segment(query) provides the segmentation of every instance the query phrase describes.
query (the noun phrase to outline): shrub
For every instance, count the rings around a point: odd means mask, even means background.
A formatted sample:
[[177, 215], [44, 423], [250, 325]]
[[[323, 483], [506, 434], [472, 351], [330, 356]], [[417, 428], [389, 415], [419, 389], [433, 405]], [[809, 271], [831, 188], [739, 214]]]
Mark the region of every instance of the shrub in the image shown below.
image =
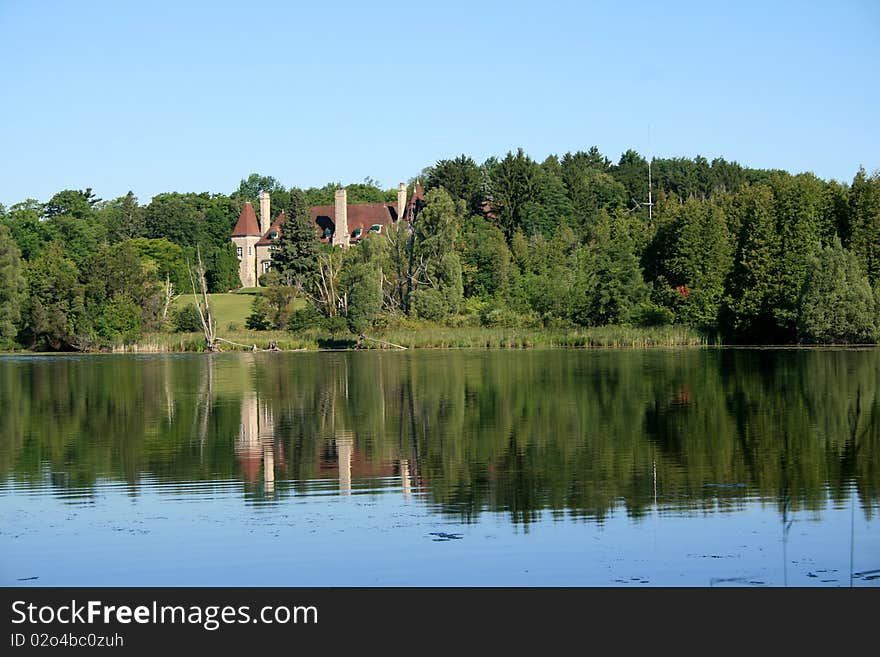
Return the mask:
[[313, 304], [308, 304], [304, 307], [296, 310], [292, 313], [288, 322], [288, 330], [296, 332], [301, 332], [310, 329], [327, 329], [326, 317], [319, 312]]
[[201, 330], [201, 325], [198, 310], [194, 304], [188, 304], [174, 311], [172, 315], [172, 321], [176, 332], [193, 332]]
[[412, 292], [411, 299], [412, 307], [417, 318], [433, 321], [439, 321], [445, 317], [448, 312], [445, 296], [440, 290], [434, 289], [423, 289]]

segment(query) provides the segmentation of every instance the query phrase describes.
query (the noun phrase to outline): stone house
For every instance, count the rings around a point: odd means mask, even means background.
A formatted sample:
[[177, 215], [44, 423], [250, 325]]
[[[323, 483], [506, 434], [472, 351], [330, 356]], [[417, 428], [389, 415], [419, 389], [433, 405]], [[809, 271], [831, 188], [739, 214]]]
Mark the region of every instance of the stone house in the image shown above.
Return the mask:
[[[383, 233], [387, 226], [396, 222], [402, 217], [411, 223], [420, 207], [423, 200], [422, 187], [416, 182], [411, 197], [407, 201], [407, 185], [399, 183], [396, 203], [365, 203], [349, 204], [345, 187], [336, 191], [334, 205], [316, 206], [310, 208], [310, 220], [315, 230], [316, 238], [322, 242], [345, 247], [363, 240], [369, 232]], [[282, 211], [272, 222], [269, 192], [261, 192], [259, 222], [251, 202], [245, 203], [231, 236], [240, 263], [239, 272], [242, 287], [259, 287], [259, 276], [271, 269], [273, 244], [280, 236], [286, 216]]]

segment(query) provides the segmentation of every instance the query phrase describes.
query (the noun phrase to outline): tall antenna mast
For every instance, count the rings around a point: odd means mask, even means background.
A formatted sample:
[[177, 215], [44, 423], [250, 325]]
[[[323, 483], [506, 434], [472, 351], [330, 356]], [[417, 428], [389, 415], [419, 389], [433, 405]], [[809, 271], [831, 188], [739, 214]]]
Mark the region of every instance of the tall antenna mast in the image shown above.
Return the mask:
[[651, 145], [650, 125], [649, 123], [648, 128], [649, 156], [648, 159], [648, 197], [649, 219], [649, 224], [652, 224], [652, 211], [653, 207], [652, 196], [652, 187], [651, 168], [653, 157]]

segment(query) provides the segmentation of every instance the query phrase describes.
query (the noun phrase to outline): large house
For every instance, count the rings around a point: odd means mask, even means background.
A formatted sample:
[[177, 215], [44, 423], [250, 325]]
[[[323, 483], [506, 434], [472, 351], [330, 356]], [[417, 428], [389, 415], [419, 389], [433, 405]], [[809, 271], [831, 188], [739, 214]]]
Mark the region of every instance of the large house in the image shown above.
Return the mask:
[[[315, 229], [316, 238], [322, 242], [345, 247], [364, 239], [369, 232], [382, 233], [387, 226], [398, 221], [402, 217], [411, 223], [423, 199], [422, 187], [416, 182], [411, 197], [407, 201], [407, 185], [399, 183], [396, 203], [368, 203], [348, 204], [346, 189], [336, 190], [334, 205], [310, 207], [310, 220]], [[261, 191], [259, 222], [251, 202], [245, 203], [231, 236], [240, 264], [239, 273], [242, 287], [259, 287], [259, 276], [271, 268], [274, 242], [280, 237], [285, 217], [283, 211], [271, 222], [270, 194]]]

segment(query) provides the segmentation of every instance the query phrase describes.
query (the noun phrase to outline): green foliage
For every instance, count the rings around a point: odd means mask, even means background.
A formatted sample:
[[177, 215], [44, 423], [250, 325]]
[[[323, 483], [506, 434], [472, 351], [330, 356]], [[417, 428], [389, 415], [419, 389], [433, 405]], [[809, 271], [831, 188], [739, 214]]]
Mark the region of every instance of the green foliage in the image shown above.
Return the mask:
[[61, 215], [68, 215], [78, 219], [90, 219], [94, 216], [93, 207], [101, 200], [96, 198], [90, 187], [89, 188], [85, 190], [64, 190], [55, 194], [43, 207], [44, 217], [48, 219]]
[[0, 223], [0, 280], [2, 284], [0, 288], [0, 349], [7, 349], [13, 347], [15, 343], [15, 339], [20, 327], [22, 307], [25, 301], [25, 282], [19, 249], [9, 229], [4, 224]]
[[286, 191], [284, 187], [276, 178], [255, 173], [251, 173], [247, 179], [242, 179], [238, 189], [232, 196], [244, 202], [250, 202], [258, 208], [258, 198], [261, 191], [269, 192], [272, 197], [273, 203], [276, 195], [281, 195]]
[[42, 250], [51, 240], [50, 232], [48, 228], [47, 222], [41, 221], [42, 206], [37, 200], [30, 199], [13, 205], [8, 211], [4, 220], [21, 252], [21, 256], [28, 262], [33, 261], [40, 254]]
[[507, 288], [511, 270], [511, 254], [502, 231], [482, 217], [474, 216], [466, 221], [457, 246], [460, 254], [464, 297], [487, 299], [501, 293]]
[[612, 213], [618, 209], [626, 206], [628, 201], [626, 187], [611, 176], [609, 172], [610, 166], [609, 161], [600, 155], [595, 147], [588, 152], [566, 153], [561, 162], [562, 174], [573, 208], [573, 223], [582, 239], [592, 237], [595, 225], [599, 218], [599, 212], [603, 210]]
[[731, 209], [740, 227], [732, 270], [725, 299], [726, 327], [729, 333], [741, 339], [752, 340], [762, 337], [769, 341], [777, 341], [779, 333], [774, 313], [780, 295], [778, 269], [781, 244], [775, 225], [772, 191], [768, 186], [747, 186], [736, 195]]
[[78, 325], [84, 314], [83, 287], [79, 281], [79, 270], [74, 262], [65, 256], [63, 248], [58, 243], [51, 243], [26, 269], [29, 299], [26, 317], [27, 324], [25, 334], [28, 343], [32, 348], [58, 350], [71, 348], [77, 345]]
[[[220, 308], [228, 296], [236, 310], [220, 325], [302, 330], [371, 330], [420, 317], [457, 326], [543, 323], [544, 327], [687, 324], [737, 342], [776, 342], [868, 339], [862, 311], [832, 315], [813, 298], [805, 309], [804, 294], [821, 280], [852, 281], [860, 274], [880, 290], [880, 173], [858, 172], [850, 185], [782, 171], [750, 169], [721, 158], [657, 158], [652, 160], [654, 208], [648, 220], [648, 161], [631, 149], [614, 164], [595, 147], [535, 162], [521, 148], [479, 165], [465, 154], [424, 169], [426, 193], [413, 222], [399, 221], [346, 250], [319, 245], [309, 218], [311, 205], [332, 205], [339, 182], [305, 190], [285, 187], [274, 177], [252, 173], [231, 196], [205, 193], [159, 193], [143, 208], [133, 193], [103, 203], [90, 190], [61, 190], [45, 203], [31, 199], [0, 210], [0, 253], [9, 272], [17, 269], [15, 253], [25, 262], [25, 293], [12, 274], [0, 300], [0, 343], [10, 345], [13, 333], [33, 348], [88, 349], [158, 328], [168, 298], [162, 293], [167, 279], [176, 293], [191, 293], [188, 266], [200, 249], [210, 292]], [[275, 277], [256, 301], [222, 293], [239, 287], [239, 263], [229, 235], [245, 201], [256, 203], [262, 190], [270, 192], [275, 218], [283, 211], [286, 219], [273, 253]], [[397, 203], [397, 189], [384, 190], [369, 178], [347, 187], [349, 203]], [[815, 262], [817, 250], [837, 240], [855, 257], [856, 269], [832, 266], [827, 253]], [[314, 299], [315, 309], [298, 309], [300, 293]], [[139, 310], [138, 322], [128, 321], [132, 302]], [[840, 327], [852, 322], [850, 334]]]
[[578, 289], [579, 297], [574, 300], [572, 318], [580, 324], [588, 326], [629, 323], [635, 310], [647, 297], [647, 287], [643, 280], [640, 264], [633, 248], [633, 242], [624, 216], [619, 214], [612, 217], [603, 212], [596, 227], [596, 238], [583, 255]]
[[455, 199], [463, 201], [470, 213], [481, 213], [483, 197], [483, 187], [482, 172], [474, 160], [463, 154], [451, 160], [441, 160], [425, 171], [426, 177], [425, 189], [429, 191], [436, 188], [442, 187]]
[[330, 182], [320, 188], [309, 188], [304, 191], [304, 197], [307, 207], [326, 205], [333, 205], [335, 201], [335, 192], [345, 186], [347, 193], [347, 200], [349, 204], [364, 203], [381, 203], [385, 202], [392, 203], [396, 201], [396, 190], [383, 190], [378, 187], [376, 181], [368, 178], [362, 183], [356, 183], [344, 185], [340, 182]]
[[201, 325], [199, 313], [195, 304], [189, 303], [175, 309], [172, 314], [172, 323], [176, 332], [195, 332], [201, 330]]
[[823, 221], [821, 214], [823, 189], [821, 181], [809, 173], [796, 176], [781, 175], [772, 177], [771, 184], [774, 194], [777, 231], [780, 237], [780, 248], [778, 273], [780, 293], [774, 313], [777, 325], [782, 332], [785, 341], [790, 341], [795, 336], [800, 293], [806, 278], [809, 260], [821, 243]]
[[415, 290], [412, 294], [412, 303], [413, 313], [415, 317], [432, 321], [440, 321], [448, 314], [449, 310], [445, 297], [441, 290], [433, 288]]
[[371, 327], [376, 317], [381, 312], [383, 295], [382, 293], [381, 270], [378, 266], [368, 263], [358, 263], [348, 268], [344, 273], [343, 283], [348, 295], [347, 316], [348, 324], [351, 330], [356, 333], [361, 333]]
[[113, 297], [101, 307], [101, 311], [95, 322], [95, 328], [98, 335], [106, 341], [114, 343], [118, 342], [127, 343], [136, 342], [142, 335], [142, 313], [141, 309], [132, 298], [125, 294], [121, 294]]
[[280, 330], [286, 327], [294, 310], [294, 305], [301, 293], [300, 288], [286, 284], [282, 276], [274, 271], [269, 271], [264, 278], [264, 286], [261, 294], [255, 295], [252, 304], [252, 311], [246, 322], [246, 327], [253, 330]]
[[134, 193], [130, 191], [124, 196], [102, 204], [98, 210], [99, 219], [104, 226], [108, 238], [111, 243], [141, 237], [144, 233], [144, 211]]
[[880, 172], [876, 172], [870, 177], [865, 173], [864, 169], [860, 169], [853, 181], [850, 196], [850, 246], [873, 285], [880, 283]]
[[524, 231], [526, 235], [542, 234], [549, 239], [559, 224], [567, 221], [571, 213], [571, 207], [565, 192], [565, 183], [552, 167], [539, 165], [524, 153], [521, 147], [515, 155], [510, 152], [500, 161], [490, 159], [485, 165], [491, 210], [499, 226], [510, 240], [518, 229]]
[[191, 285], [186, 260], [187, 254], [183, 248], [165, 239], [136, 238], [125, 241], [143, 260], [148, 260], [154, 263], [159, 280], [169, 279], [179, 293], [191, 292]]
[[311, 329], [327, 329], [327, 319], [313, 304], [309, 303], [291, 313], [287, 328], [291, 331], [299, 333]]
[[680, 322], [702, 327], [716, 327], [727, 279], [732, 265], [732, 247], [723, 209], [717, 204], [710, 202], [701, 202], [692, 198], [681, 204], [676, 203], [671, 216], [655, 236], [658, 272], [657, 284], [664, 289], [661, 298], [665, 298]]
[[824, 248], [810, 260], [806, 283], [800, 299], [798, 326], [799, 337], [803, 342], [826, 343], [862, 343], [874, 341], [877, 337], [877, 323], [878, 317], [875, 297], [867, 277], [861, 270], [856, 256], [843, 248], [838, 238], [833, 245]]
[[281, 229], [281, 233], [273, 247], [272, 257], [273, 267], [282, 277], [288, 285], [297, 284], [305, 286], [310, 283], [317, 270], [318, 243], [316, 239], [314, 230], [309, 221], [308, 209], [299, 190], [292, 190], [290, 194], [291, 202], [291, 211], [296, 213], [287, 216]]

